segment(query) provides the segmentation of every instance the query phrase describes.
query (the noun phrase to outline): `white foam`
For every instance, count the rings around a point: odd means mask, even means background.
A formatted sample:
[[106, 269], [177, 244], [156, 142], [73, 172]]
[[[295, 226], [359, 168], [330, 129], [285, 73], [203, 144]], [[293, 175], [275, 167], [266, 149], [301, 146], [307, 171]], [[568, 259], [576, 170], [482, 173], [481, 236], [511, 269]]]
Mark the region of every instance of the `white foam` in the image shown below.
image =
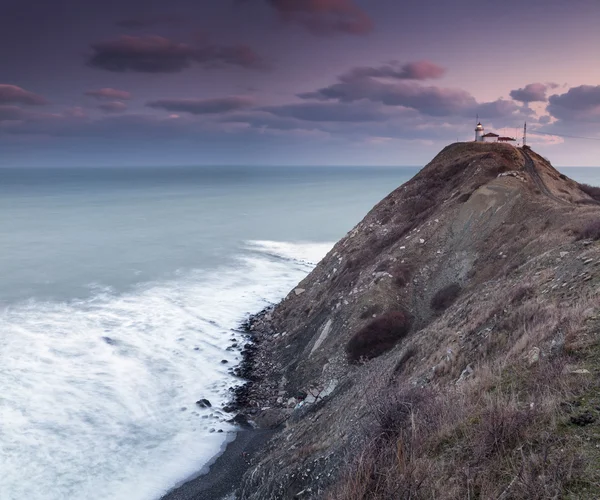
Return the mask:
[[268, 255], [276, 256], [284, 259], [288, 259], [311, 264], [316, 265], [331, 249], [333, 245], [330, 243], [312, 243], [302, 242], [298, 243], [280, 242], [261, 240], [255, 240], [247, 242], [247, 248], [259, 252], [263, 252]]
[[[43, 303], [32, 301], [0, 311], [0, 495], [3, 500], [106, 499], [146, 500], [160, 497], [172, 486], [198, 471], [219, 451], [234, 429], [217, 410], [228, 401], [228, 387], [239, 382], [227, 372], [239, 359], [239, 352], [226, 350], [233, 338], [242, 339], [232, 331], [244, 317], [285, 296], [312, 268], [312, 264], [332, 246], [251, 241], [252, 252], [228, 269], [192, 272], [169, 282], [148, 284], [126, 295], [116, 295], [108, 289], [99, 289], [92, 298], [68, 303]], [[194, 402], [203, 397], [214, 403], [211, 410], [198, 409]]]

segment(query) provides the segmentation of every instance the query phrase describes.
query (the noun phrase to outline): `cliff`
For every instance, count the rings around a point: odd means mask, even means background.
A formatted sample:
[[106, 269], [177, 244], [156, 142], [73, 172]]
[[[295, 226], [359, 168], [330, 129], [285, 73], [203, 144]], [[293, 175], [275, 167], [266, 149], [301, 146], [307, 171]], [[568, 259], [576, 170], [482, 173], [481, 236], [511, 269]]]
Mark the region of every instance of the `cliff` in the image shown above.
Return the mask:
[[255, 340], [251, 361], [241, 371], [253, 381], [239, 396], [248, 417], [261, 427], [280, 429], [247, 470], [239, 495], [249, 499], [327, 498], [331, 499], [600, 498], [600, 314], [600, 205], [574, 181], [561, 174], [535, 152], [501, 144], [457, 143], [444, 149], [412, 179], [381, 201], [277, 307], [252, 319], [249, 326]]

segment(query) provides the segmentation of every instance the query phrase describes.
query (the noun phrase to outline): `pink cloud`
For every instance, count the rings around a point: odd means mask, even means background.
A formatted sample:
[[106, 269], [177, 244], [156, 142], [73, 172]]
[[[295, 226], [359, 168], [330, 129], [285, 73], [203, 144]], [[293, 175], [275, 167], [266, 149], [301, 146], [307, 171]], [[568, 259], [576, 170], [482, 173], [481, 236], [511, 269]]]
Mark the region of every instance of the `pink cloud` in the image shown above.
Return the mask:
[[358, 67], [351, 70], [339, 79], [343, 81], [352, 81], [361, 78], [371, 77], [378, 78], [388, 78], [404, 80], [421, 80], [441, 78], [445, 74], [446, 69], [430, 61], [422, 60], [420, 61], [410, 62], [404, 65], [390, 64], [378, 67]]
[[321, 35], [328, 35], [336, 33], [343, 33], [355, 35], [363, 35], [372, 31], [373, 23], [370, 17], [352, 0], [266, 0], [279, 13], [283, 20], [300, 24], [313, 33]]
[[121, 113], [127, 111], [127, 106], [125, 103], [118, 101], [112, 101], [103, 103], [98, 106], [98, 108], [107, 113]]
[[112, 88], [100, 88], [102, 89], [92, 90], [85, 92], [85, 95], [93, 97], [99, 100], [128, 100], [132, 98], [132, 94], [129, 92]]
[[43, 97], [31, 92], [27, 91], [20, 87], [14, 85], [0, 84], [0, 104], [12, 104], [41, 105], [47, 104], [47, 100]]

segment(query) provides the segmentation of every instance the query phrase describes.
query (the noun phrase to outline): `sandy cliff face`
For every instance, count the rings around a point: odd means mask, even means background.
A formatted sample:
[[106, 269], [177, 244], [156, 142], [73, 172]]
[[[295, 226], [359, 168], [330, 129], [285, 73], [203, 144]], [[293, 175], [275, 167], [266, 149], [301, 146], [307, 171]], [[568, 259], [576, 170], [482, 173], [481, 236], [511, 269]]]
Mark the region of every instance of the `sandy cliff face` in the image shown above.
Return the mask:
[[600, 438], [598, 385], [600, 250], [600, 206], [536, 153], [499, 144], [461, 143], [448, 146], [414, 178], [380, 202], [275, 309], [251, 323], [259, 346], [251, 376], [257, 380], [247, 391], [248, 414], [263, 426], [281, 425], [281, 429], [245, 476], [242, 498], [512, 498], [597, 497], [599, 490]]

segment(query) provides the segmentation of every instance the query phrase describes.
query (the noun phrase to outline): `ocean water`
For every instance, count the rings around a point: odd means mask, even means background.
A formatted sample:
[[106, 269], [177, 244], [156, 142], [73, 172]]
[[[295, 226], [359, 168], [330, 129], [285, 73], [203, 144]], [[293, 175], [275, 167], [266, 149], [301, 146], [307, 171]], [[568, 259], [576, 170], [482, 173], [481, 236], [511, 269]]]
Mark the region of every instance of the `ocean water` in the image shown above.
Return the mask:
[[[231, 387], [241, 382], [228, 372], [239, 359], [239, 351], [226, 349], [244, 340], [234, 329], [249, 314], [283, 298], [348, 230], [380, 199], [417, 172], [409, 168], [236, 168], [20, 169], [0, 168], [0, 500], [111, 499], [152, 500], [206, 466], [235, 432], [218, 409], [226, 403]], [[194, 402], [206, 397], [214, 404], [212, 409], [199, 409]]]

